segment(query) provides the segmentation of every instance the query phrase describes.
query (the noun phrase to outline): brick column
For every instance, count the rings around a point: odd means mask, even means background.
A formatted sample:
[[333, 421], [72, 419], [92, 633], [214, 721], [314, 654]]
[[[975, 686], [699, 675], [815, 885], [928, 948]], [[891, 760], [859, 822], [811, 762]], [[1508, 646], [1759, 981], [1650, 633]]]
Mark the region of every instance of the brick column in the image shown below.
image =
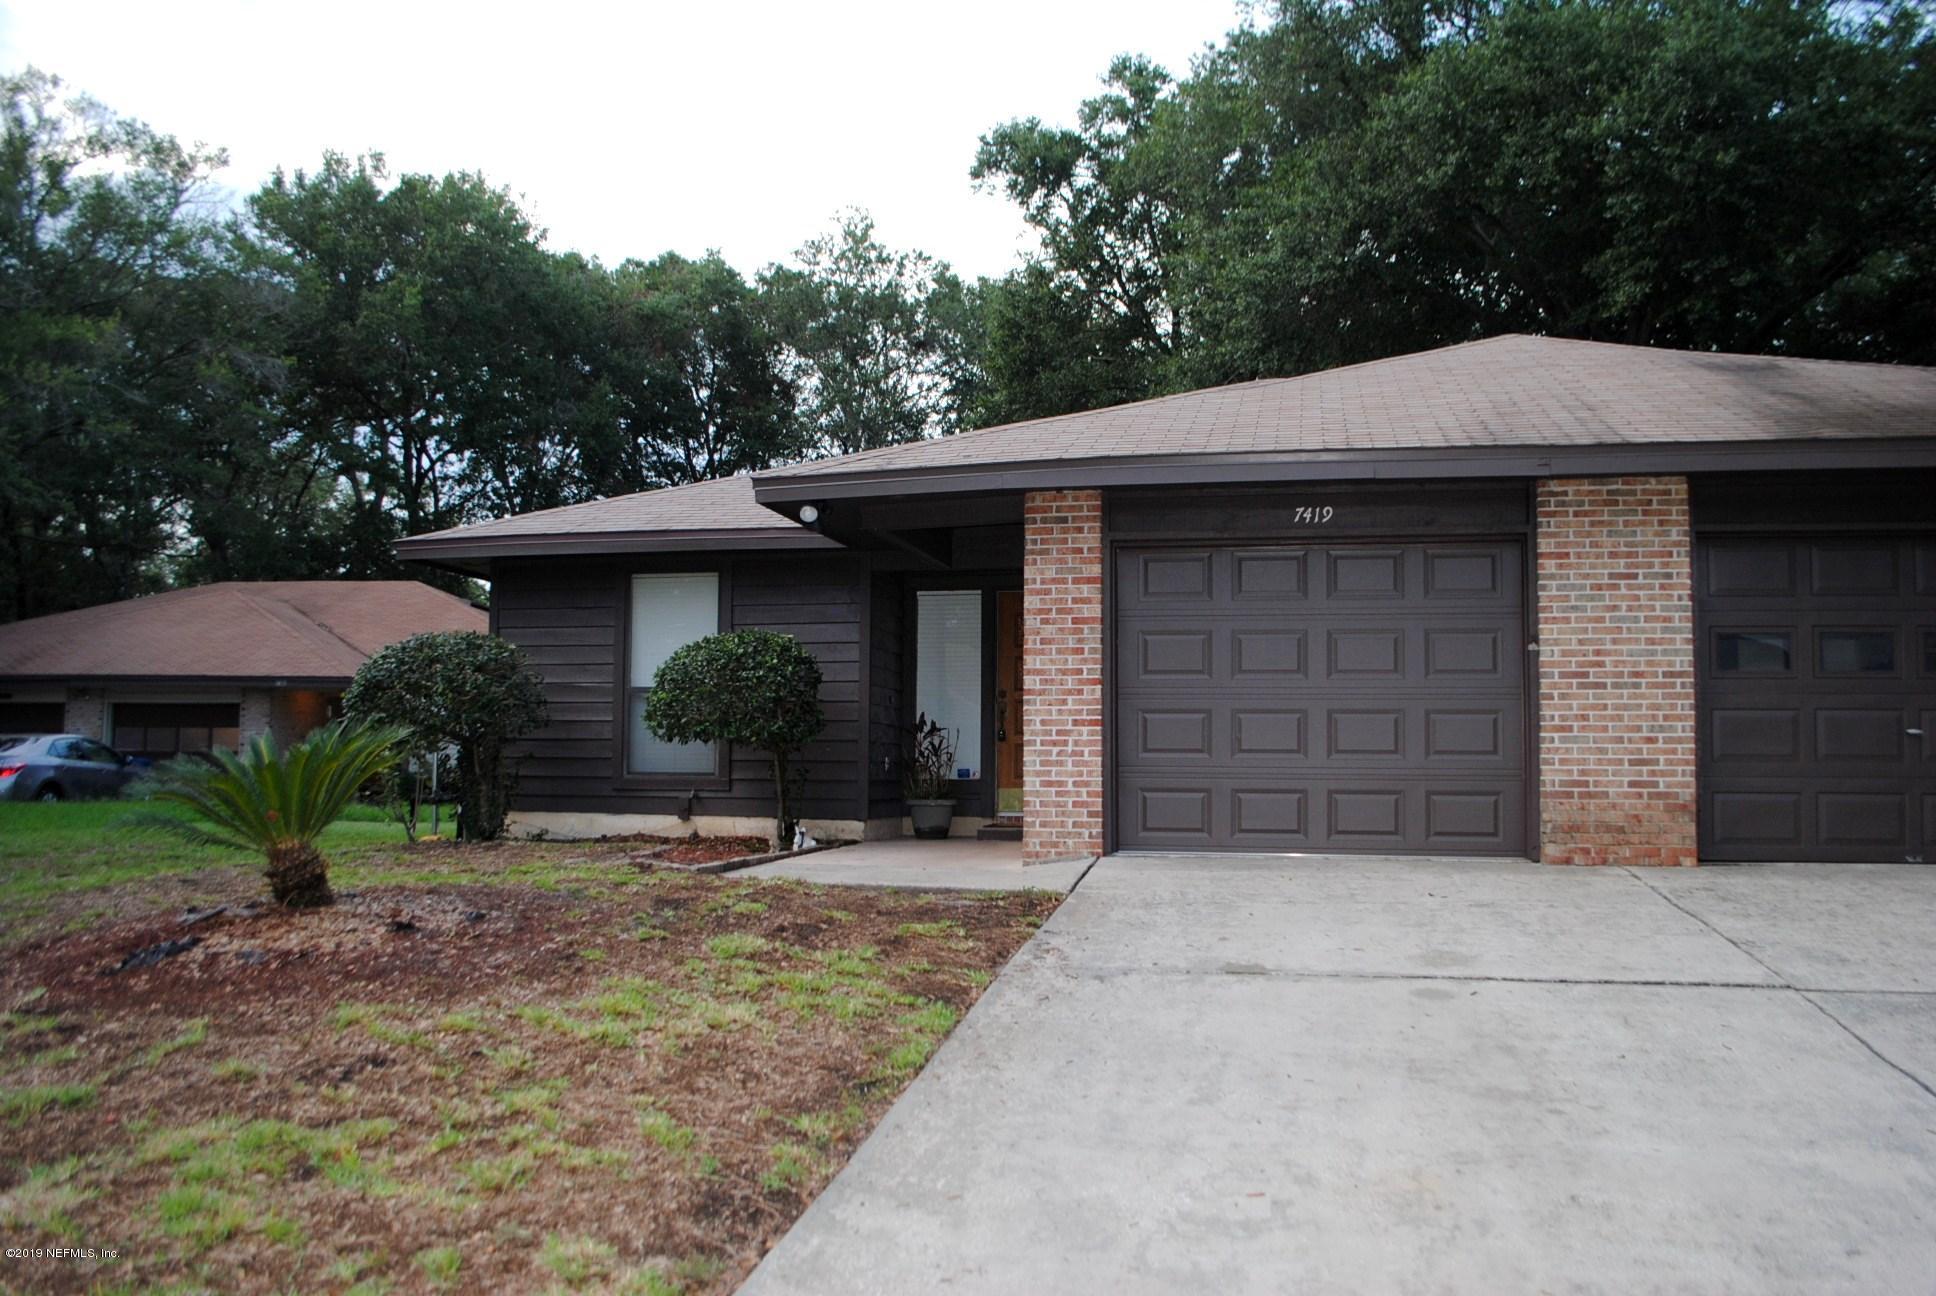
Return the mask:
[[241, 690], [239, 712], [239, 746], [245, 748], [256, 737], [273, 732], [273, 695], [270, 689], [246, 689]]
[[66, 732], [81, 734], [111, 744], [114, 738], [107, 731], [107, 706], [102, 692], [99, 688], [69, 689], [64, 708], [64, 727]]
[[1101, 491], [1030, 491], [1024, 503], [1025, 549], [1023, 570], [1024, 784], [1024, 863], [1100, 854], [1103, 836], [1103, 560]]
[[1692, 540], [1687, 482], [1683, 477], [1543, 480], [1537, 487], [1537, 611], [1539, 658], [1541, 858], [1550, 863], [1691, 865], [1697, 862]]

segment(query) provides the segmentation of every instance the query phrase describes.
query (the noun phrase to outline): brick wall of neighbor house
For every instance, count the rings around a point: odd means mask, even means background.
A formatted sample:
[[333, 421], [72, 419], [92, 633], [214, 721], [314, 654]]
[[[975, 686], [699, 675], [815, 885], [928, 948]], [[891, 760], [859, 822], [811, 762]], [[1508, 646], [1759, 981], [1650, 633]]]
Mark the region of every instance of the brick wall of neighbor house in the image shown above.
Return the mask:
[[64, 728], [66, 732], [80, 734], [103, 741], [110, 741], [106, 731], [106, 704], [103, 690], [96, 688], [76, 688], [68, 690], [64, 711]]
[[1103, 843], [1103, 551], [1101, 494], [1098, 490], [1028, 492], [1024, 506], [1024, 689], [1026, 698], [1024, 836], [1024, 863], [1100, 854]]
[[1697, 860], [1692, 539], [1687, 481], [1680, 476], [1554, 480], [1539, 482], [1536, 497], [1542, 859], [1552, 863], [1693, 865]]
[[257, 688], [245, 688], [240, 691], [239, 725], [239, 740], [244, 746], [260, 735], [272, 732], [273, 720], [273, 690]]

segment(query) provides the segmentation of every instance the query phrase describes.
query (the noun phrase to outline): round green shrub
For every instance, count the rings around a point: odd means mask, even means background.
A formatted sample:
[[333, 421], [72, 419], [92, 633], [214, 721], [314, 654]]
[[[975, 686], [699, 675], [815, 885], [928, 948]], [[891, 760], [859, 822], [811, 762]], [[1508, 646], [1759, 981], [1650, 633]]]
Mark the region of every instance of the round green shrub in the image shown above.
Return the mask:
[[499, 637], [479, 632], [445, 631], [416, 635], [375, 652], [358, 672], [343, 700], [350, 716], [409, 728], [419, 754], [456, 747], [461, 799], [458, 836], [467, 840], [490, 840], [502, 834], [515, 772], [507, 753], [508, 743], [544, 725], [547, 716], [541, 678], [520, 649]]

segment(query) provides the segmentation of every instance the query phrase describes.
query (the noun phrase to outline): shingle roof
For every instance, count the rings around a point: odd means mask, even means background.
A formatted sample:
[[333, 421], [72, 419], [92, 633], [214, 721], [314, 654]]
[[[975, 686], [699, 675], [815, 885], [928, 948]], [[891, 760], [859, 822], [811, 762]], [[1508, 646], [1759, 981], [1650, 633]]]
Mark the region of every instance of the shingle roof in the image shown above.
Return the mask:
[[683, 533], [753, 529], [781, 529], [810, 534], [797, 523], [755, 503], [750, 477], [738, 476], [613, 497], [591, 502], [515, 515], [483, 523], [415, 536], [401, 543], [405, 551], [419, 543], [459, 539], [477, 541], [539, 535], [554, 536], [620, 533]]
[[410, 635], [433, 630], [486, 630], [489, 616], [466, 601], [416, 581], [221, 582], [0, 625], [0, 677], [92, 679], [102, 678], [348, 681], [370, 653]]
[[[849, 493], [872, 494], [872, 480], [1031, 466], [1065, 469], [1183, 455], [1207, 466], [1219, 456], [1368, 456], [1415, 451], [1425, 454], [1551, 448], [1765, 445], [1829, 439], [1936, 439], [1936, 368], [1693, 352], [1509, 335], [1286, 379], [1267, 379], [969, 432], [735, 477], [524, 514], [406, 539], [397, 548], [406, 558], [460, 563], [523, 554], [836, 545], [755, 498], [804, 499], [846, 481]], [[1010, 489], [999, 481], [976, 489]]]
[[756, 484], [835, 476], [1123, 457], [1513, 447], [1568, 447], [1936, 436], [1936, 368], [1681, 351], [1518, 335], [1505, 336], [1285, 379], [1261, 380], [985, 429], [758, 473]]

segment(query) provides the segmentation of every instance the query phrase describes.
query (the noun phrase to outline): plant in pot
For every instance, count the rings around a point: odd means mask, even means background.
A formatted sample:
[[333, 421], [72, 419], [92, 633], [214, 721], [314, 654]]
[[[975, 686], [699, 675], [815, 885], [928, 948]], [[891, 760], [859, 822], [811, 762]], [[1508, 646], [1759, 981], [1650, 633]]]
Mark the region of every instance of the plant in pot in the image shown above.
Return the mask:
[[915, 837], [922, 839], [943, 839], [949, 835], [955, 805], [953, 782], [955, 766], [955, 741], [952, 735], [923, 713], [917, 717], [912, 730], [912, 747], [903, 775], [903, 790]]

